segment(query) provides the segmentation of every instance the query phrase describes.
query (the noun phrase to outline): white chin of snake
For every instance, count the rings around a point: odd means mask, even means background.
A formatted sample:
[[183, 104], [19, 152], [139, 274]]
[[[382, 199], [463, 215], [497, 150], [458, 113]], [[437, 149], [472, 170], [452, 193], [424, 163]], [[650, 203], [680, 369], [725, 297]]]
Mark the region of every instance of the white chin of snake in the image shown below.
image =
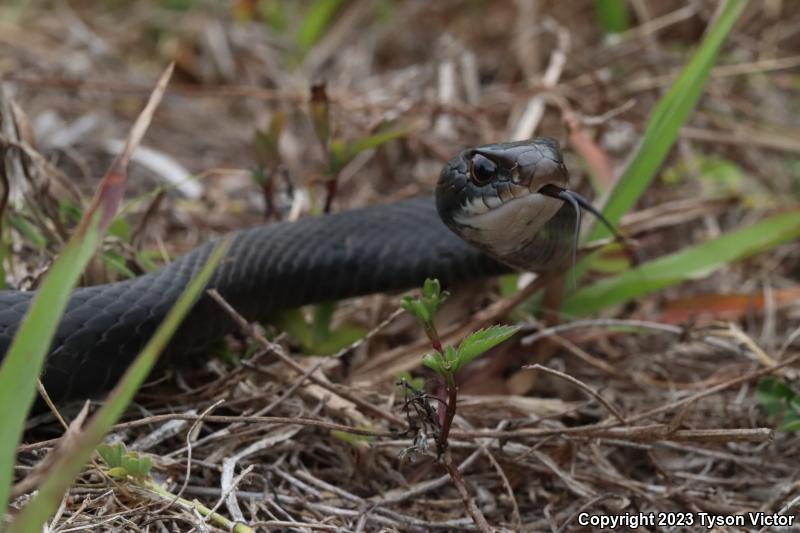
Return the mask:
[[454, 221], [459, 225], [463, 238], [482, 248], [490, 250], [496, 255], [505, 256], [520, 248], [522, 244], [534, 238], [535, 234], [554, 216], [563, 205], [562, 201], [536, 193], [532, 193], [525, 196], [512, 199], [493, 209], [487, 210], [481, 199], [474, 200], [463, 207], [462, 214], [455, 216]]

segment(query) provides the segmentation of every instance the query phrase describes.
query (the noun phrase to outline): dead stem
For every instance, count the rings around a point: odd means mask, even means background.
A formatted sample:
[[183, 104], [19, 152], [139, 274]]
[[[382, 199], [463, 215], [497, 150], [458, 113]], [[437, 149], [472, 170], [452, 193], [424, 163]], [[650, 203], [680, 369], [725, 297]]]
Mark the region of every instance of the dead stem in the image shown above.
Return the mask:
[[467, 487], [464, 479], [460, 471], [455, 465], [449, 452], [445, 451], [442, 461], [453, 483], [457, 489], [461, 497], [465, 507], [477, 528], [484, 533], [492, 533], [494, 530], [488, 523], [470, 493]]

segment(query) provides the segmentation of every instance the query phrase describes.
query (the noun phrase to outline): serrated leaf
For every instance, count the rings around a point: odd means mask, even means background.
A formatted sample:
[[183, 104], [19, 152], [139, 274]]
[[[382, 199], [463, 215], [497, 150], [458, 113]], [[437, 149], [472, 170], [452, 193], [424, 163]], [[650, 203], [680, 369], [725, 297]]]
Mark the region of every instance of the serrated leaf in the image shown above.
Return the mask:
[[127, 455], [123, 457], [122, 462], [122, 467], [130, 473], [133, 474], [138, 468], [138, 458], [133, 451]]
[[158, 262], [163, 259], [163, 257], [160, 252], [148, 251], [140, 251], [136, 256], [136, 260], [144, 269], [144, 270], [149, 272], [157, 270], [161, 267]]
[[477, 331], [465, 338], [459, 347], [456, 359], [452, 371], [456, 372], [464, 366], [482, 354], [513, 336], [520, 328], [519, 326], [499, 325]]
[[67, 200], [60, 200], [58, 208], [58, 220], [63, 224], [75, 224], [79, 222], [83, 214], [83, 208]]

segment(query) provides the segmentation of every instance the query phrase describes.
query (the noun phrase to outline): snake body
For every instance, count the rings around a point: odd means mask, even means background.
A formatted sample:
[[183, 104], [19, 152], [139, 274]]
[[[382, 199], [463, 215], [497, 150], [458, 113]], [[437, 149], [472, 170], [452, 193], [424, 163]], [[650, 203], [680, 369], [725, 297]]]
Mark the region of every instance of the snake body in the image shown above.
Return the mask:
[[[465, 203], [459, 203], [470, 179], [470, 162], [475, 150], [462, 152], [444, 167], [436, 198], [424, 197], [243, 230], [234, 234], [230, 248], [209, 284], [249, 320], [262, 320], [275, 312], [315, 302], [330, 301], [378, 292], [402, 290], [420, 286], [426, 277], [437, 278], [445, 285], [510, 271], [507, 262], [519, 266], [518, 261], [487, 256], [485, 242], [473, 247], [453, 232], [465, 228], [473, 234], [478, 228], [454, 220]], [[147, 341], [193, 276], [201, 269], [216, 244], [210, 241], [156, 272], [110, 284], [78, 288], [72, 294], [46, 360], [42, 381], [53, 401], [89, 397], [112, 387]], [[194, 352], [237, 328], [217, 304], [206, 295], [193, 307], [169, 345], [168, 352]], [[529, 228], [538, 239], [527, 244], [539, 247], [538, 267], [553, 265], [573, 227], [570, 207], [561, 205], [539, 227]], [[35, 292], [5, 291], [0, 293], [0, 355], [6, 352]], [[560, 160], [560, 154], [551, 141], [534, 140], [527, 143], [540, 151], [528, 152], [526, 165], [534, 169], [548, 157]], [[492, 145], [510, 150], [512, 145]]]

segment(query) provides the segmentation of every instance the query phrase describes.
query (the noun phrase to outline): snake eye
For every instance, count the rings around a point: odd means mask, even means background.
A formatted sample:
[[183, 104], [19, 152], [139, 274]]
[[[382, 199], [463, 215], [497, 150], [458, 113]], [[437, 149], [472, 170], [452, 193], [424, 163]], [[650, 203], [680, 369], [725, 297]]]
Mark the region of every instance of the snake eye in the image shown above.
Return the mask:
[[473, 181], [478, 185], [485, 185], [491, 181], [495, 177], [497, 169], [497, 165], [485, 156], [476, 153], [471, 160], [470, 170]]

